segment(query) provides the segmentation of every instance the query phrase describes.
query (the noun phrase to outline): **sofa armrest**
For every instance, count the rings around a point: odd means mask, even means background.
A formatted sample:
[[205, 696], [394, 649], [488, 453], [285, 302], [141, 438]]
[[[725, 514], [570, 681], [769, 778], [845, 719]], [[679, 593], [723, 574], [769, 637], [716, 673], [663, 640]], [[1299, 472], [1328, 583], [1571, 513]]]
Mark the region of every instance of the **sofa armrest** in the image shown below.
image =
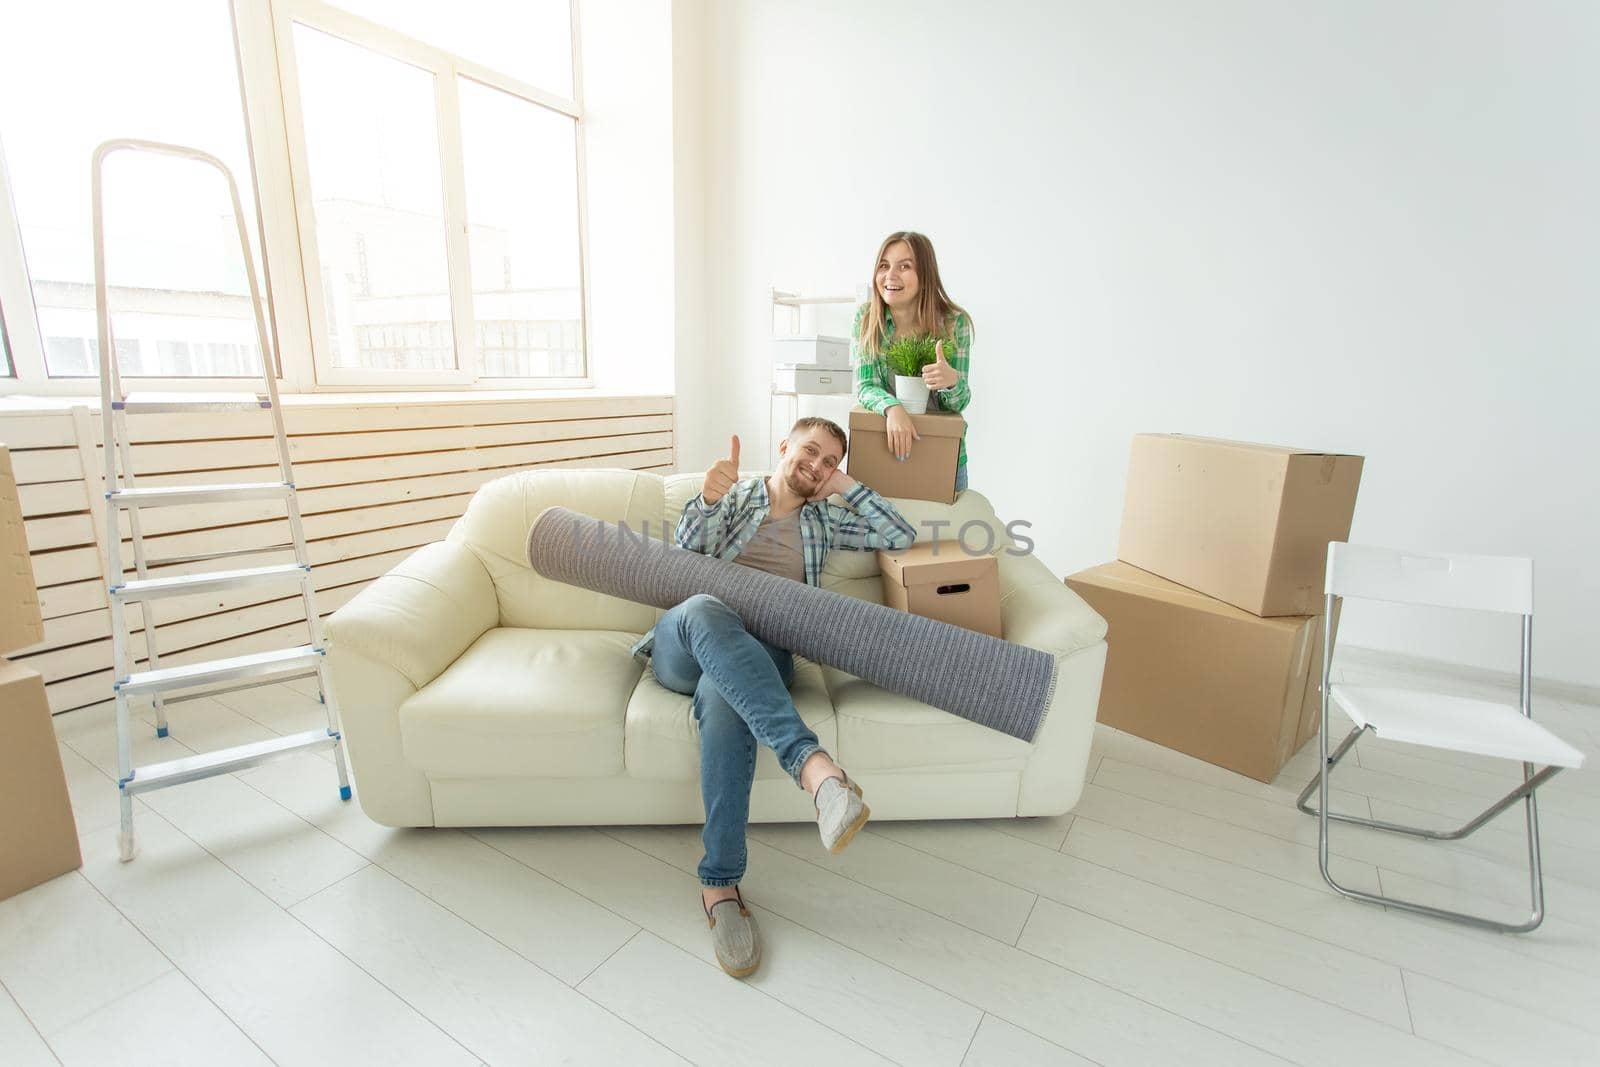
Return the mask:
[[1015, 556], [1002, 552], [999, 557], [999, 578], [1005, 640], [1047, 651], [1059, 656], [1066, 656], [1105, 640], [1107, 629], [1106, 621], [1034, 555]]
[[1079, 799], [1086, 778], [1107, 648], [1105, 620], [1036, 557], [1001, 554], [1000, 569], [1003, 623], [1006, 639], [1050, 652], [1056, 657], [1056, 683], [1052, 701], [1020, 779], [1017, 815], [1021, 816], [1059, 815], [1071, 809]]
[[415, 692], [433, 680], [488, 629], [498, 624], [497, 596], [487, 570], [472, 551], [461, 543], [439, 542], [422, 547], [388, 573], [375, 580], [326, 621], [329, 668], [359, 802], [369, 818], [390, 827], [434, 825], [430, 783], [424, 774], [406, 762], [398, 709]]
[[498, 623], [499, 611], [494, 585], [485, 567], [468, 546], [457, 542], [438, 542], [423, 546], [389, 572], [375, 580], [329, 618], [326, 626], [331, 656], [346, 650], [395, 670], [418, 690], [433, 680], [481, 636]]

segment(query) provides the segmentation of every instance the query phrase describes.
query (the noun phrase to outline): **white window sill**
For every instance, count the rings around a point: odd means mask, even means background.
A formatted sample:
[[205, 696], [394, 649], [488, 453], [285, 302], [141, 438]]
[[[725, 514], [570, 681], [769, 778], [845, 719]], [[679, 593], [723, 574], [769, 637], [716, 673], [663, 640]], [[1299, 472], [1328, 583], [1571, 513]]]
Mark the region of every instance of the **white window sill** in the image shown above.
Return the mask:
[[[671, 394], [648, 392], [644, 393], [583, 387], [568, 389], [408, 390], [403, 392], [351, 391], [309, 393], [280, 393], [282, 408], [355, 408], [359, 407], [455, 404], [478, 404], [576, 399], [608, 399], [638, 397], [666, 397]], [[98, 413], [100, 402], [99, 395], [47, 396], [17, 394], [0, 396], [0, 415], [59, 412], [82, 406]], [[236, 389], [225, 391], [252, 392], [247, 383], [240, 383]], [[152, 392], [172, 392], [169, 388], [153, 387]]]

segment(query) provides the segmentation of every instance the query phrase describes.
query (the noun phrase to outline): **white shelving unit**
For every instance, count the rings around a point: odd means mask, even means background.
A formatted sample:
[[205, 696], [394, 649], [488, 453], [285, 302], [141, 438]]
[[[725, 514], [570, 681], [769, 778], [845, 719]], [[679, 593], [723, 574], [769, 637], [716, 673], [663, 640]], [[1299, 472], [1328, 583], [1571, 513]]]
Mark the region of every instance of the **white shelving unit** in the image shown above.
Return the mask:
[[[847, 346], [838, 369], [828, 368], [825, 375], [787, 373], [773, 353], [769, 352], [772, 374], [767, 447], [769, 466], [776, 466], [779, 423], [775, 411], [780, 404], [784, 406], [787, 418], [781, 425], [788, 426], [799, 417], [800, 397], [804, 395], [829, 396], [848, 396], [854, 391]], [[773, 341], [802, 338], [803, 313], [805, 308], [832, 305], [854, 305], [864, 302], [867, 296], [860, 290], [850, 295], [811, 295], [774, 288], [770, 290], [773, 319]], [[833, 388], [839, 383], [818, 380], [834, 374], [843, 376], [842, 389]], [[778, 320], [782, 312], [787, 312], [788, 332], [779, 331]], [[842, 339], [848, 347], [848, 338]]]

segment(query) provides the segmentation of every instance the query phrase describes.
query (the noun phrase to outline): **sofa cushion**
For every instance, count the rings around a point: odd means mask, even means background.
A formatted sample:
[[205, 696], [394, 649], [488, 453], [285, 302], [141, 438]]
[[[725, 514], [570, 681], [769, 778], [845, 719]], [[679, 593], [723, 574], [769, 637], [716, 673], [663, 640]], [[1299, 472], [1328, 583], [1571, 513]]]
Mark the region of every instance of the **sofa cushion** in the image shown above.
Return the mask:
[[[699, 750], [698, 725], [693, 718], [692, 697], [671, 691], [658, 683], [652, 670], [646, 668], [628, 702], [625, 722], [627, 774], [635, 778], [696, 782], [699, 776]], [[795, 660], [795, 677], [790, 692], [803, 722], [815, 732], [823, 748], [831, 753], [837, 744], [833, 711], [819, 665], [797, 656]], [[758, 779], [786, 777], [770, 748], [759, 747], [755, 774]]]
[[[529, 566], [526, 553], [528, 533], [534, 518], [545, 508], [557, 505], [610, 522], [623, 522], [636, 534], [647, 529], [651, 536], [663, 536], [663, 477], [654, 473], [620, 470], [545, 470], [522, 471], [487, 483], [474, 494], [464, 514], [451, 530], [449, 540], [463, 542], [479, 556], [495, 585], [501, 627], [608, 629], [642, 632], [651, 628], [660, 613], [657, 609], [544, 578]], [[670, 537], [676, 513], [665, 529]]]
[[405, 756], [410, 765], [434, 776], [505, 776], [598, 777], [623, 773], [623, 715], [643, 667], [628, 651], [637, 634], [609, 631], [497, 628], [487, 631], [440, 676], [400, 705], [399, 720]]
[[1020, 770], [1032, 750], [1031, 744], [871, 684], [834, 668], [826, 667], [822, 669], [834, 709], [839, 748], [833, 754], [845, 769], [858, 772], [909, 769]]

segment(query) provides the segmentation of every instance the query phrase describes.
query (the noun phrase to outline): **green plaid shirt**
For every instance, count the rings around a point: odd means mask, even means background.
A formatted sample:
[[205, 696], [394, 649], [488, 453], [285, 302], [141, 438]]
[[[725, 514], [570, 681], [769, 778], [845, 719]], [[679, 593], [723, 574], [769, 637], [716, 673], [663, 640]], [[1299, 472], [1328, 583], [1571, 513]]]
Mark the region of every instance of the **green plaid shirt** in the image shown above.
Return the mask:
[[[863, 322], [869, 306], [864, 304], [857, 309], [852, 330], [851, 358], [854, 369], [856, 400], [868, 410], [881, 415], [891, 406], [899, 403], [892, 391], [892, 379], [885, 361], [866, 352], [861, 343]], [[969, 405], [971, 396], [968, 378], [972, 335], [971, 323], [965, 313], [957, 312], [952, 332], [955, 342], [953, 352], [949, 344], [945, 345], [946, 360], [958, 374], [957, 383], [949, 389], [930, 391], [930, 410], [961, 412]], [[893, 316], [886, 311], [886, 332], [882, 342], [885, 346], [894, 338]], [[958, 467], [968, 463], [964, 432], [958, 456]]]
[[[826, 500], [801, 504], [799, 525], [804, 573], [807, 584], [820, 587], [824, 563], [830, 549], [866, 551], [909, 548], [917, 538], [915, 528], [881, 495], [859, 482], [843, 498], [850, 507], [841, 507]], [[715, 504], [707, 505], [700, 493], [686, 503], [674, 533], [678, 547], [728, 561], [734, 560], [751, 540], [772, 509], [765, 478], [758, 476], [738, 481]], [[649, 652], [653, 645], [653, 633], [646, 633], [631, 649], [635, 655]]]

